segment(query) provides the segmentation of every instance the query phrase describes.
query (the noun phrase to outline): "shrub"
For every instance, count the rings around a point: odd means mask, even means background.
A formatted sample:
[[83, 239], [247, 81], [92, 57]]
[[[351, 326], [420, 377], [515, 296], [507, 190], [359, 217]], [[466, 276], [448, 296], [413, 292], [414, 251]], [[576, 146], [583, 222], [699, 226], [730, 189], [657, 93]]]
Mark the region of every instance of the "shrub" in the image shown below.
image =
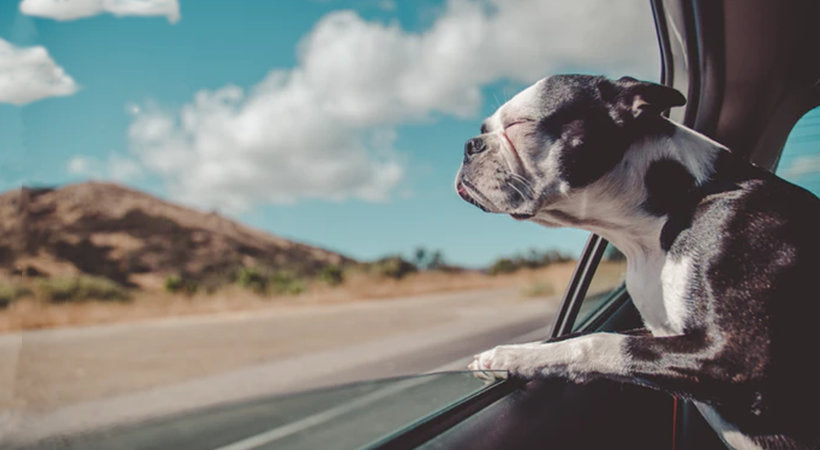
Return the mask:
[[512, 260], [508, 258], [501, 258], [494, 262], [488, 271], [490, 275], [496, 275], [510, 273], [514, 272], [520, 268], [518, 264]]
[[446, 266], [444, 260], [443, 253], [439, 250], [435, 250], [432, 254], [429, 259], [426, 263], [425, 268], [428, 270], [440, 270]]
[[388, 256], [370, 264], [371, 271], [380, 276], [392, 278], [396, 279], [400, 279], [407, 275], [418, 271], [417, 266], [405, 260], [399, 256]]
[[269, 279], [270, 288], [274, 293], [279, 294], [297, 295], [301, 293], [305, 290], [305, 285], [303, 281], [295, 277], [291, 273], [284, 271], [280, 271], [274, 273]]
[[165, 279], [164, 287], [167, 292], [174, 293], [178, 293], [183, 292], [189, 295], [194, 294], [198, 289], [198, 282], [192, 279], [180, 276], [181, 275], [171, 275]]
[[342, 284], [344, 281], [344, 273], [341, 267], [337, 265], [327, 265], [322, 268], [319, 274], [319, 279], [325, 283], [331, 286], [336, 286]]
[[549, 264], [564, 262], [572, 260], [570, 256], [557, 250], [551, 250], [540, 252], [532, 248], [525, 257], [520, 255], [509, 258], [507, 257], [499, 259], [492, 264], [487, 272], [492, 275], [511, 273], [523, 268], [535, 269], [548, 266]]
[[40, 294], [47, 300], [55, 303], [93, 300], [116, 301], [124, 301], [129, 299], [128, 292], [124, 287], [109, 279], [103, 277], [82, 275], [71, 277], [58, 277], [43, 279], [38, 284]]
[[446, 267], [444, 260], [443, 254], [440, 250], [430, 251], [423, 247], [418, 247], [414, 252], [412, 262], [418, 269], [429, 270], [439, 270]]
[[295, 295], [304, 291], [306, 287], [304, 282], [288, 271], [277, 271], [273, 272], [265, 271], [259, 268], [251, 267], [241, 267], [236, 274], [236, 283], [240, 286], [244, 288], [250, 289], [261, 295], [272, 293], [275, 294], [282, 294]]
[[27, 295], [31, 295], [32, 293], [29, 289], [15, 284], [0, 284], [0, 309], [8, 307], [12, 302]]
[[169, 292], [175, 293], [180, 291], [183, 286], [183, 281], [181, 277], [177, 275], [171, 275], [165, 279], [164, 284], [164, 289]]
[[244, 288], [250, 289], [260, 294], [264, 294], [267, 290], [268, 286], [268, 279], [259, 269], [251, 267], [241, 267], [238, 271], [236, 279], [239, 285]]
[[573, 257], [566, 253], [562, 252], [558, 250], [548, 250], [542, 254], [541, 258], [542, 266], [545, 266], [554, 263], [559, 263], [571, 261], [573, 260]]

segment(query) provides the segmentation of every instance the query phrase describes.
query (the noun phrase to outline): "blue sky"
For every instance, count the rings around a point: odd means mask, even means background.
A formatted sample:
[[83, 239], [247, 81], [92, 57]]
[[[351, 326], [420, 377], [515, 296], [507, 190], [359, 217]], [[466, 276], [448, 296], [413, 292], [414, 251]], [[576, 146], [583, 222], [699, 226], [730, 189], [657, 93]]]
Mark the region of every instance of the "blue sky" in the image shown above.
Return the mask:
[[418, 246], [441, 250], [449, 263], [483, 266], [500, 257], [533, 248], [557, 248], [577, 253], [586, 238], [584, 231], [548, 229], [484, 213], [458, 199], [452, 188], [464, 141], [476, 133], [482, 119], [521, 88], [546, 75], [558, 72], [585, 72], [656, 80], [660, 69], [648, 2], [574, 1], [443, 1], [337, 0], [307, 1], [125, 0], [107, 3], [94, 0], [0, 1], [0, 191], [27, 185], [59, 185], [94, 179], [111, 180], [204, 210], [215, 210], [281, 236], [339, 251], [362, 260], [394, 253], [410, 254]]
[[820, 107], [816, 107], [804, 115], [797, 123], [787, 139], [782, 156], [777, 168], [776, 173], [782, 177], [811, 191], [816, 195], [820, 195]]

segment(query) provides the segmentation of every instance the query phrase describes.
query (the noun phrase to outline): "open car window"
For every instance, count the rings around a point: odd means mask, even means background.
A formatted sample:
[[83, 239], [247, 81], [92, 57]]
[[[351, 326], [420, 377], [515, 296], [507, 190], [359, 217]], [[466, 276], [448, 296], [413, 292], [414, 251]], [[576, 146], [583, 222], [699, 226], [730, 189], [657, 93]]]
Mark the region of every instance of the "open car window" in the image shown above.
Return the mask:
[[615, 247], [607, 242], [606, 247], [593, 275], [577, 316], [572, 327], [573, 332], [580, 331], [593, 321], [593, 319], [603, 311], [609, 303], [625, 293], [626, 257]]
[[820, 107], [811, 110], [800, 119], [790, 133], [785, 144], [776, 172], [781, 177], [810, 191], [816, 195], [820, 195]]
[[120, 427], [87, 434], [65, 442], [58, 448], [77, 449], [154, 448], [155, 443], [162, 443], [161, 448], [206, 448], [218, 450], [237, 450], [271, 448], [284, 449], [376, 448], [403, 436], [478, 396], [503, 387], [503, 374], [497, 373], [493, 382], [478, 378], [467, 372], [446, 372], [361, 382], [330, 388], [261, 399], [248, 403], [224, 405], [129, 426]]

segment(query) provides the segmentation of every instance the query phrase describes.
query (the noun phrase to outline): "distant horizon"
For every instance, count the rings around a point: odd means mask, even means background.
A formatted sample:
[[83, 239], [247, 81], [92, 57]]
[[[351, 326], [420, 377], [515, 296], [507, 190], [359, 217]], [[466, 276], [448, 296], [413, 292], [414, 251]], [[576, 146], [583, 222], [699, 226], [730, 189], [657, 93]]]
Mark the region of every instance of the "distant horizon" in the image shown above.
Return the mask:
[[90, 179], [82, 181], [71, 182], [59, 185], [25, 185], [0, 192], [1, 196], [26, 189], [35, 190], [56, 191], [71, 186], [76, 186], [86, 184], [113, 185], [153, 197], [160, 201], [166, 202], [174, 206], [192, 210], [204, 214], [215, 214], [240, 225], [284, 239], [288, 241], [313, 247], [341, 255], [341, 256], [353, 259], [358, 262], [372, 262], [384, 258], [399, 256], [409, 262], [414, 262], [414, 253], [420, 249], [431, 252], [441, 252], [444, 264], [451, 267], [456, 267], [471, 270], [486, 270], [501, 259], [520, 258], [527, 258], [532, 251], [542, 252], [559, 251], [561, 249], [545, 246], [533, 246], [518, 252], [507, 254], [501, 254], [496, 258], [485, 265], [467, 266], [451, 263], [442, 250], [420, 244], [408, 252], [389, 251], [382, 255], [369, 259], [356, 258], [343, 252], [319, 243], [315, 243], [294, 238], [274, 231], [253, 226], [246, 223], [241, 220], [214, 210], [206, 210], [192, 206], [185, 205], [144, 191], [136, 187], [116, 181], [101, 179]]

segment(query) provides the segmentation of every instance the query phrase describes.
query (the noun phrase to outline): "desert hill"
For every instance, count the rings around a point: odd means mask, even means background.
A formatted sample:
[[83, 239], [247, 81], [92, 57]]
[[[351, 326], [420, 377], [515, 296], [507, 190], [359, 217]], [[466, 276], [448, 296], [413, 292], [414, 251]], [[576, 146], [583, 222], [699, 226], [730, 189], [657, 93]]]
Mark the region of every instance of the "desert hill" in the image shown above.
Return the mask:
[[215, 213], [206, 213], [167, 202], [147, 194], [111, 183], [87, 182], [56, 189], [23, 188], [0, 195], [0, 275], [56, 276], [85, 274], [103, 276], [122, 284], [148, 288], [161, 286], [166, 276], [177, 275], [200, 279], [233, 273], [239, 267], [262, 267], [272, 270], [285, 270], [302, 275], [316, 274], [328, 265], [342, 265], [355, 262], [339, 254], [284, 239], [240, 224]]

